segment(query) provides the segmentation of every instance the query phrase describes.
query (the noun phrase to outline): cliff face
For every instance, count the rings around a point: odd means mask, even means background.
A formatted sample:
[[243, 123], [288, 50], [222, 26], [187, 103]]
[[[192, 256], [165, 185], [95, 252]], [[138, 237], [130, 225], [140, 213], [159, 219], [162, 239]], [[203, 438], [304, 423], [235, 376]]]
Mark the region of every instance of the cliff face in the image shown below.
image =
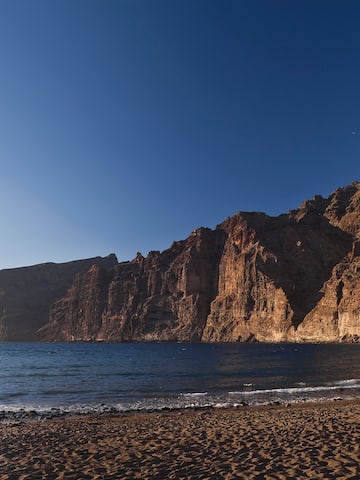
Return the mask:
[[27, 267], [0, 271], [0, 341], [29, 341], [37, 339], [37, 330], [49, 321], [49, 314], [52, 304], [63, 296], [71, 285], [75, 274], [79, 272], [85, 272], [94, 264], [100, 265], [105, 268], [110, 268], [118, 263], [115, 254], [104, 258], [99, 257], [60, 264], [50, 263]]
[[213, 230], [202, 228], [195, 231], [184, 241], [176, 242], [165, 252], [152, 252], [145, 258], [140, 254], [132, 261], [119, 264], [109, 271], [98, 265], [76, 276], [74, 283], [63, 298], [55, 303], [51, 311], [49, 323], [39, 330], [39, 339], [46, 340], [180, 341], [342, 341], [357, 341], [360, 337], [360, 183], [336, 190], [327, 200], [318, 195], [298, 209], [277, 217], [270, 217], [262, 213], [239, 213], [226, 220]]
[[296, 341], [332, 341], [353, 341], [358, 342], [360, 338], [360, 185], [356, 183], [334, 192], [330, 197], [323, 211], [324, 216], [334, 225], [351, 235], [352, 241], [351, 249], [333, 269], [331, 275], [320, 290], [321, 298], [315, 307], [305, 317], [296, 334]]
[[174, 243], [171, 248], [163, 252], [150, 252], [146, 259], [140, 254], [131, 262], [119, 263], [110, 274], [98, 266], [92, 267], [87, 273], [77, 276], [73, 285], [64, 298], [55, 304], [52, 310], [49, 324], [40, 330], [39, 335], [41, 339], [54, 340], [107, 340], [128, 341], [133, 340], [200, 341], [210, 309], [210, 305], [217, 293], [218, 266], [225, 239], [224, 231], [200, 228], [192, 233], [187, 240]]
[[306, 314], [312, 310], [321, 297], [320, 288], [330, 276], [333, 268], [351, 248], [351, 237], [332, 225], [322, 216], [307, 212], [303, 215], [285, 215], [275, 218], [257, 214], [240, 214], [221, 225], [229, 235], [219, 266], [219, 287], [218, 294], [211, 306], [211, 310], [202, 339], [209, 341], [240, 341], [247, 340], [270, 341], [295, 341], [295, 332]]

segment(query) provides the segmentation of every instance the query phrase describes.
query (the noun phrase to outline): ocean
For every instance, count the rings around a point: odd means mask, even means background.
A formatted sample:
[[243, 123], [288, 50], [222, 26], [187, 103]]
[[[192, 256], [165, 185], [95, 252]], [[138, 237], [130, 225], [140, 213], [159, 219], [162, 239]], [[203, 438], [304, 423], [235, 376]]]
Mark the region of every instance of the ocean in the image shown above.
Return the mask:
[[214, 408], [330, 400], [360, 398], [360, 344], [245, 344], [119, 343], [0, 343], [0, 419], [57, 416], [69, 414], [116, 413], [132, 411], [148, 411], [169, 409], [214, 407]]

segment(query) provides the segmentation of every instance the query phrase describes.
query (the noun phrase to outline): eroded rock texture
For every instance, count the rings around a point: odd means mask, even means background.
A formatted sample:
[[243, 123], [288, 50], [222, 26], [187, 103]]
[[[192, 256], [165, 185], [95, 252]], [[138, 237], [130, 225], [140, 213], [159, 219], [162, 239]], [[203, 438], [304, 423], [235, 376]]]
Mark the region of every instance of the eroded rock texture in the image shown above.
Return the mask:
[[115, 254], [104, 258], [99, 257], [60, 264], [48, 263], [34, 266], [0, 271], [0, 341], [29, 341], [37, 339], [37, 330], [49, 321], [49, 312], [53, 303], [64, 295], [72, 283], [75, 274], [79, 272], [86, 272], [90, 266], [96, 264], [105, 268], [110, 268], [118, 263]]
[[226, 238], [224, 231], [201, 228], [192, 233], [185, 241], [175, 242], [170, 249], [161, 252], [152, 252], [145, 258], [140, 254], [131, 262], [119, 263], [110, 274], [100, 267], [94, 266], [86, 273], [77, 277], [72, 287], [61, 301], [55, 304], [51, 313], [50, 323], [39, 332], [40, 338], [52, 340], [114, 340], [121, 341], [140, 340], [157, 340], [200, 341], [210, 309], [210, 304], [217, 294], [218, 266]]
[[195, 231], [184, 241], [176, 242], [165, 252], [152, 252], [145, 258], [140, 254], [131, 262], [120, 263], [110, 270], [95, 265], [85, 273], [78, 274], [72, 286], [61, 300], [55, 303], [51, 311], [49, 323], [39, 330], [39, 338], [45, 340], [188, 341], [357, 341], [360, 336], [360, 255], [360, 183], [355, 183], [337, 190], [327, 199], [317, 196], [306, 202], [298, 209], [277, 217], [270, 217], [262, 213], [239, 213], [226, 220], [214, 230], [202, 228]]

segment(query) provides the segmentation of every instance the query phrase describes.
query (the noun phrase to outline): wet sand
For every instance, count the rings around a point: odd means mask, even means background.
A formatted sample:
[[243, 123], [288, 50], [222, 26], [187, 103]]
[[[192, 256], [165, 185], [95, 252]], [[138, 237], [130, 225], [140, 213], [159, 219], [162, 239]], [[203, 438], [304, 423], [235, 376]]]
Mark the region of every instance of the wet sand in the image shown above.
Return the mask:
[[306, 404], [294, 406], [244, 407], [237, 409], [138, 414], [118, 416], [79, 417], [20, 423], [0, 423], [0, 480], [76, 479], [248, 479], [360, 479], [360, 402], [348, 402], [338, 401], [325, 404]]

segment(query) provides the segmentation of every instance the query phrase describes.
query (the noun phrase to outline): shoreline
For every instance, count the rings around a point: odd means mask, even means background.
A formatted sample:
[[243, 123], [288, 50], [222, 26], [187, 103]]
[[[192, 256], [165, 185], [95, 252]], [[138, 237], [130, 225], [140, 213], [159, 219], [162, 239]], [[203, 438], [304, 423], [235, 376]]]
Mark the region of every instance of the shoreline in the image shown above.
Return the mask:
[[0, 480], [67, 479], [181, 479], [231, 479], [235, 478], [252, 479], [286, 479], [290, 478], [329, 479], [355, 479], [360, 477], [360, 400], [339, 400], [323, 402], [226, 408], [188, 409], [176, 411], [132, 412], [114, 414], [69, 416], [44, 420], [29, 420], [25, 422], [0, 422], [0, 428], [2, 441], [0, 447]]
[[[214, 411], [215, 412], [227, 410], [258, 409], [276, 407], [281, 407], [286, 408], [300, 406], [332, 405], [334, 403], [341, 403], [345, 404], [350, 403], [360, 403], [360, 397], [356, 396], [339, 396], [327, 398], [325, 397], [306, 399], [306, 398], [294, 400], [271, 400], [266, 403], [250, 403], [243, 400], [239, 403], [233, 405], [209, 404], [195, 404], [184, 406], [164, 406], [134, 409], [126, 409], [122, 410], [112, 406], [107, 406], [103, 404], [97, 407], [80, 407], [74, 410], [60, 407], [53, 407], [43, 410], [30, 407], [29, 408], [23, 407], [12, 410], [0, 410], [0, 425], [3, 423], [21, 423], [35, 421], [49, 421], [58, 419], [81, 418], [116, 417], [141, 415], [183, 413]], [[344, 393], [339, 388], [339, 394]]]

